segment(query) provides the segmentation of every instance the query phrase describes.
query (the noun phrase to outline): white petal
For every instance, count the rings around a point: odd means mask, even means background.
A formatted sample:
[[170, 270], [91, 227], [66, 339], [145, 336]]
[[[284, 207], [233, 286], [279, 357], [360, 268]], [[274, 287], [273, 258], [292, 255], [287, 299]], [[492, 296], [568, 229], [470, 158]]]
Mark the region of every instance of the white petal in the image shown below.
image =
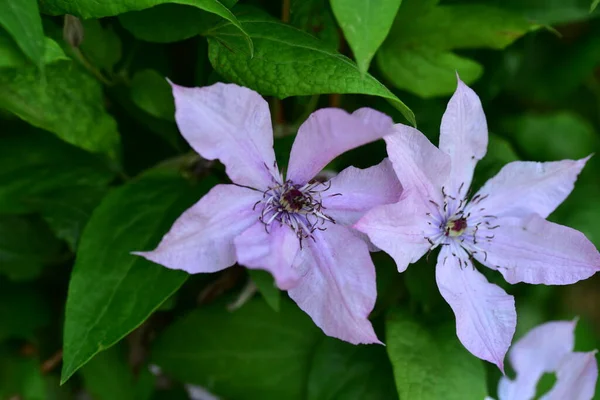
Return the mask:
[[578, 352], [569, 354], [563, 359], [557, 373], [557, 380], [552, 390], [540, 398], [540, 400], [590, 400], [594, 397], [596, 384], [598, 375], [598, 368], [594, 350], [593, 352], [583, 353]]

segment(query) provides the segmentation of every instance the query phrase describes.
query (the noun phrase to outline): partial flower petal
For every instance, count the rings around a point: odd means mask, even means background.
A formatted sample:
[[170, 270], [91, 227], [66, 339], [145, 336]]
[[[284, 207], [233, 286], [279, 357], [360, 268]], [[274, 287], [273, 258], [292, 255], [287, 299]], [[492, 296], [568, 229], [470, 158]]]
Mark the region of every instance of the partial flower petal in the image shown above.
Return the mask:
[[333, 108], [325, 108], [315, 112], [300, 126], [290, 154], [287, 178], [298, 184], [302, 184], [308, 182], [332, 160], [344, 152], [381, 138], [388, 133], [393, 124], [392, 119], [386, 115], [375, 110], [364, 108], [358, 110], [351, 114], [341, 109]]
[[499, 217], [504, 216], [523, 217], [535, 212], [545, 218], [557, 208], [563, 202], [573, 189], [577, 177], [590, 157], [576, 161], [566, 160], [555, 162], [527, 162], [517, 161], [505, 165], [496, 176], [492, 178], [482, 187], [474, 198], [483, 198], [475, 204], [472, 204], [470, 208], [485, 208], [485, 212]]
[[499, 227], [487, 232], [493, 233], [490, 240], [482, 238], [476, 243], [479, 248], [475, 254], [477, 260], [490, 268], [499, 270], [508, 282], [512, 284], [522, 282], [534, 284], [561, 285], [571, 284], [590, 277], [600, 269], [600, 255], [593, 244], [580, 232], [571, 228], [547, 221], [536, 214], [532, 214], [525, 218], [516, 218], [508, 217], [495, 219], [494, 223]]
[[450, 100], [442, 119], [440, 131], [439, 148], [450, 156], [452, 165], [449, 181], [445, 192], [460, 200], [465, 197], [470, 186], [476, 163], [486, 155], [488, 141], [488, 130], [485, 115], [479, 98], [476, 93], [461, 81], [457, 76], [458, 83], [456, 91]]
[[176, 120], [181, 133], [192, 147], [203, 157], [210, 160], [218, 159], [225, 165], [227, 174], [234, 183], [264, 190], [272, 183], [274, 177], [278, 176], [273, 148], [273, 135], [268, 104], [259, 94], [247, 88], [232, 84], [217, 83], [211, 86], [198, 88], [186, 88], [172, 84], [176, 108]]
[[451, 245], [442, 247], [440, 252], [436, 269], [436, 280], [441, 293], [452, 309], [456, 317], [457, 327], [457, 335], [463, 345], [474, 355], [495, 364], [503, 371], [503, 364], [505, 355], [509, 347], [516, 328], [516, 311], [513, 297], [507, 294], [499, 286], [488, 283], [483, 275], [474, 268], [467, 254], [459, 246]]
[[376, 292], [375, 270], [366, 244], [351, 233], [349, 229], [342, 226], [330, 224], [325, 231], [314, 231], [314, 240], [306, 241], [295, 262], [295, 269], [306, 271], [297, 286], [288, 291], [290, 296], [313, 320], [326, 334], [354, 344], [365, 343], [380, 343], [368, 318], [375, 304]]
[[411, 189], [427, 200], [431, 199], [439, 204], [443, 201], [441, 189], [448, 179], [450, 171], [450, 160], [449, 156], [434, 146], [422, 133], [415, 129], [401, 124], [395, 124], [392, 133], [384, 138], [387, 145], [387, 153], [404, 191]]
[[[519, 381], [515, 380], [515, 381], [510, 380], [507, 376], [501, 376], [498, 386], [498, 400], [530, 400], [534, 398], [536, 391], [536, 386], [531, 387], [531, 385], [527, 382]], [[537, 381], [534, 383], [537, 384]]]
[[557, 372], [557, 380], [552, 390], [540, 398], [540, 400], [590, 400], [594, 397], [596, 384], [598, 375], [598, 368], [594, 350], [593, 352], [583, 353], [578, 352], [569, 354], [564, 358]]
[[135, 254], [171, 269], [183, 270], [189, 273], [198, 273], [215, 272], [233, 265], [236, 261], [236, 256], [233, 241], [235, 237], [257, 221], [259, 212], [252, 210], [254, 204], [262, 198], [262, 193], [246, 188], [233, 185], [217, 185], [212, 189], [194, 205], [183, 213], [175, 222], [169, 231], [163, 238], [155, 250], [147, 252], [136, 252]]
[[352, 225], [369, 210], [376, 206], [398, 202], [402, 189], [389, 159], [384, 159], [380, 164], [366, 169], [359, 169], [351, 166], [345, 169], [329, 181], [331, 185], [329, 189], [323, 193], [322, 203], [326, 214], [332, 217], [336, 222], [345, 225]]
[[402, 197], [398, 203], [376, 207], [370, 211], [353, 226], [358, 230], [366, 234], [373, 244], [390, 255], [396, 263], [399, 272], [404, 272], [410, 263], [418, 261], [429, 249], [430, 245], [426, 238], [425, 232], [428, 228], [426, 214], [430, 210], [417, 192], [413, 189], [403, 191]]
[[270, 225], [267, 230], [262, 222], [257, 222], [234, 239], [238, 263], [252, 269], [263, 269], [268, 271], [274, 276], [277, 286], [283, 290], [287, 290], [295, 285], [300, 277], [297, 271], [292, 268], [293, 262], [300, 248], [298, 237], [289, 226], [280, 224], [275, 222]]

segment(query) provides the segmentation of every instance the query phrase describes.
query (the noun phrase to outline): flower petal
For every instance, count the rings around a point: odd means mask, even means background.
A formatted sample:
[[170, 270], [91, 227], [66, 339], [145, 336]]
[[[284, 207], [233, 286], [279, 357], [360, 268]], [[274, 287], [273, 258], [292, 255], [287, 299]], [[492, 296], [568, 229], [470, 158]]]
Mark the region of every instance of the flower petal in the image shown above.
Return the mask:
[[329, 189], [323, 193], [322, 203], [326, 214], [332, 217], [336, 222], [345, 225], [352, 225], [369, 210], [376, 206], [398, 202], [402, 189], [389, 160], [385, 158], [380, 164], [366, 169], [359, 169], [351, 166], [345, 169], [329, 181], [331, 185]]
[[557, 380], [552, 390], [540, 398], [540, 400], [590, 400], [594, 397], [596, 384], [598, 375], [598, 369], [594, 351], [585, 353], [578, 352], [569, 354], [564, 358], [557, 372]]
[[233, 265], [236, 261], [236, 256], [233, 241], [235, 237], [257, 221], [259, 212], [252, 210], [254, 204], [262, 198], [262, 193], [246, 188], [233, 185], [217, 185], [177, 219], [169, 231], [163, 238], [155, 250], [147, 252], [136, 252], [135, 254], [171, 269], [183, 270], [189, 273], [198, 273], [215, 272]]
[[439, 148], [451, 157], [451, 166], [450, 179], [445, 189], [447, 193], [459, 200], [464, 198], [470, 186], [476, 163], [486, 155], [488, 141], [488, 133], [485, 115], [479, 98], [475, 92], [461, 81], [457, 74], [458, 86], [449, 103], [441, 121]]
[[350, 114], [341, 109], [333, 108], [325, 108], [315, 112], [300, 126], [290, 154], [287, 178], [298, 184], [302, 184], [308, 182], [332, 160], [344, 152], [381, 138], [388, 133], [393, 124], [392, 119], [384, 114], [372, 109], [362, 108]]
[[426, 214], [430, 210], [418, 193], [413, 190], [403, 190], [402, 197], [398, 203], [376, 207], [364, 215], [354, 226], [359, 231], [367, 234], [373, 244], [390, 255], [396, 263], [399, 272], [404, 272], [410, 263], [418, 261], [428, 250], [430, 245], [425, 238], [425, 232], [428, 228]]
[[290, 296], [313, 320], [326, 334], [354, 344], [365, 343], [380, 343], [368, 318], [375, 304], [376, 292], [375, 270], [366, 244], [352, 234], [348, 228], [330, 223], [326, 231], [314, 231], [315, 240], [308, 240], [295, 261], [295, 268], [307, 271], [296, 287], [288, 291]]
[[516, 312], [513, 297], [507, 294], [499, 286], [489, 283], [482, 274], [475, 269], [463, 249], [455, 245], [441, 247], [436, 270], [436, 280], [441, 294], [451, 307], [456, 317], [457, 325], [457, 335], [463, 345], [474, 355], [497, 365], [503, 371], [503, 361], [515, 331], [516, 323]]
[[247, 88], [232, 84], [217, 83], [211, 86], [198, 88], [186, 88], [172, 84], [176, 108], [176, 120], [181, 133], [192, 147], [203, 157], [210, 160], [218, 159], [225, 165], [227, 174], [234, 183], [264, 190], [272, 183], [273, 177], [278, 177], [273, 148], [273, 136], [269, 109], [265, 100], [257, 93]]
[[512, 284], [522, 282], [534, 284], [561, 285], [571, 284], [590, 277], [600, 269], [600, 255], [593, 244], [580, 232], [571, 228], [547, 221], [536, 214], [532, 214], [525, 218], [506, 217], [493, 220], [498, 227], [492, 230], [493, 237], [489, 241], [484, 239], [477, 242], [479, 249], [474, 257], [483, 264], [493, 269], [498, 269], [507, 281]]
[[392, 133], [384, 138], [387, 145], [387, 153], [399, 180], [404, 190], [412, 189], [428, 201], [430, 199], [440, 204], [443, 200], [441, 190], [448, 179], [450, 170], [450, 160], [449, 156], [434, 146], [422, 133], [415, 129], [401, 124], [395, 124]]
[[238, 263], [252, 269], [263, 269], [269, 271], [274, 277], [277, 285], [281, 290], [286, 290], [294, 286], [297, 282], [300, 276], [292, 267], [293, 262], [300, 248], [299, 243], [299, 239], [292, 229], [286, 225], [282, 225], [276, 222], [270, 225], [267, 232], [265, 225], [261, 222], [257, 222], [245, 231], [234, 240]]
[[477, 202], [469, 207], [485, 208], [486, 213], [498, 216], [525, 216], [535, 212], [545, 218], [557, 208], [563, 202], [573, 189], [578, 175], [590, 157], [576, 161], [566, 160], [555, 162], [524, 162], [518, 161], [510, 163], [504, 166], [497, 175], [490, 179], [479, 191], [475, 198], [479, 195], [483, 200]]

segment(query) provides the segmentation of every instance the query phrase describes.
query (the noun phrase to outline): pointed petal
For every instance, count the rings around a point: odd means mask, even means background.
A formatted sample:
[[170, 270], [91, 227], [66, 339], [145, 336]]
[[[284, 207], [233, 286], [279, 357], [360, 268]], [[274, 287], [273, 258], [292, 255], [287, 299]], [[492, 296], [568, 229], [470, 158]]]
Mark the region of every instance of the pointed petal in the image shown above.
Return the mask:
[[450, 179], [446, 188], [447, 193], [458, 199], [464, 198], [471, 183], [473, 172], [478, 161], [486, 155], [488, 141], [488, 133], [485, 115], [479, 98], [476, 93], [461, 81], [457, 75], [458, 83], [457, 88], [449, 103], [441, 121], [439, 148], [450, 156], [452, 165], [451, 166]]
[[329, 224], [326, 231], [315, 231], [315, 241], [308, 240], [296, 259], [295, 267], [306, 272], [297, 286], [289, 290], [289, 295], [313, 320], [326, 334], [354, 344], [365, 343], [380, 343], [368, 318], [375, 304], [376, 292], [375, 270], [366, 244], [351, 233], [349, 229], [338, 225]]
[[503, 167], [497, 175], [489, 180], [478, 192], [479, 197], [483, 199], [470, 207], [485, 208], [486, 212], [499, 217], [504, 216], [525, 216], [535, 212], [545, 218], [557, 208], [563, 202], [573, 189], [577, 177], [590, 157], [576, 161], [566, 160], [555, 162], [523, 162], [519, 161], [510, 163]]
[[387, 153], [400, 182], [404, 190], [414, 190], [424, 198], [433, 200], [439, 204], [443, 201], [441, 191], [449, 176], [450, 168], [450, 160], [449, 156], [434, 146], [422, 133], [415, 129], [401, 124], [395, 124], [392, 133], [384, 138], [387, 145]]
[[329, 189], [323, 193], [322, 202], [325, 213], [333, 218], [336, 222], [345, 225], [352, 225], [369, 210], [376, 206], [398, 202], [402, 189], [389, 160], [385, 158], [380, 164], [366, 169], [359, 169], [351, 166], [345, 169], [329, 181], [331, 185]]
[[270, 225], [268, 232], [265, 229], [265, 225], [261, 222], [257, 222], [234, 239], [238, 263], [252, 269], [263, 269], [269, 271], [274, 277], [277, 285], [281, 290], [286, 290], [294, 286], [300, 277], [297, 271], [292, 268], [293, 262], [299, 250], [299, 239], [291, 228], [286, 225], [281, 225], [276, 222]]
[[246, 188], [233, 185], [217, 185], [212, 189], [194, 205], [183, 213], [175, 222], [168, 233], [164, 236], [155, 250], [147, 252], [136, 252], [135, 254], [171, 269], [183, 270], [189, 273], [196, 273], [215, 272], [233, 265], [236, 261], [233, 239], [258, 220], [258, 212], [252, 210], [254, 204], [262, 198], [262, 193]]
[[430, 245], [425, 237], [425, 232], [428, 228], [426, 214], [430, 210], [423, 202], [422, 198], [414, 190], [410, 191], [405, 190], [399, 203], [376, 207], [370, 211], [353, 226], [358, 230], [366, 234], [373, 244], [390, 255], [396, 263], [399, 272], [404, 272], [410, 263], [418, 261], [428, 250]]
[[364, 108], [358, 110], [351, 114], [341, 109], [333, 108], [326, 108], [315, 112], [300, 126], [290, 154], [287, 178], [298, 184], [302, 184], [308, 182], [332, 160], [344, 152], [381, 138], [388, 133], [393, 124], [392, 119], [386, 115], [375, 110]]
[[598, 375], [598, 368], [594, 350], [593, 352], [583, 353], [578, 352], [569, 354], [563, 360], [557, 372], [557, 380], [552, 390], [540, 398], [540, 400], [562, 400], [566, 399], [573, 400], [590, 400], [594, 397], [596, 384]]
[[273, 136], [270, 115], [267, 103], [259, 94], [249, 89], [233, 84], [217, 83], [211, 86], [198, 88], [186, 88], [172, 84], [176, 108], [176, 120], [181, 133], [192, 147], [203, 157], [210, 160], [218, 159], [225, 165], [227, 174], [234, 183], [260, 189], [266, 189], [272, 182], [273, 176], [277, 176], [273, 146]]
[[513, 298], [496, 285], [489, 283], [481, 273], [476, 270], [462, 248], [455, 246], [443, 246], [440, 252], [436, 269], [436, 280], [441, 294], [451, 307], [456, 317], [457, 325], [457, 335], [463, 345], [474, 355], [497, 365], [503, 371], [503, 361], [515, 331], [516, 323], [516, 312]]
[[495, 219], [494, 223], [499, 227], [489, 231], [494, 237], [489, 240], [479, 240], [477, 245], [479, 249], [474, 257], [483, 264], [493, 269], [498, 269], [507, 281], [512, 284], [522, 282], [534, 284], [561, 285], [571, 284], [590, 277], [600, 269], [600, 255], [593, 244], [580, 232], [568, 227], [547, 221], [536, 214], [532, 214], [525, 218], [516, 218], [508, 217]]

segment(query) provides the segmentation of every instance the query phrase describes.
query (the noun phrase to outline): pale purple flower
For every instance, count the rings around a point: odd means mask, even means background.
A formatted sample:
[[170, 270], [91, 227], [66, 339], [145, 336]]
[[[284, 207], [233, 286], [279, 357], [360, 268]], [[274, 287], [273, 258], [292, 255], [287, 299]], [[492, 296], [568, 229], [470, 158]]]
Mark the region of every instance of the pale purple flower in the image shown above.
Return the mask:
[[198, 153], [209, 160], [221, 160], [233, 184], [218, 184], [197, 203], [181, 215], [154, 251], [137, 254], [169, 268], [195, 273], [215, 272], [231, 266], [237, 262], [249, 268], [268, 270], [272, 273], [279, 288], [287, 290], [290, 296], [315, 322], [327, 334], [352, 343], [379, 343], [368, 318], [376, 299], [375, 269], [370, 257], [366, 237], [350, 227], [369, 209], [378, 205], [395, 202], [400, 198], [401, 187], [387, 159], [378, 165], [367, 169], [347, 168], [326, 183], [312, 180], [316, 174], [341, 153], [380, 138], [391, 129], [393, 122], [388, 116], [371, 109], [364, 108], [350, 114], [340, 109], [324, 109], [314, 112], [300, 128], [292, 148], [286, 179], [280, 174], [275, 160], [271, 122], [267, 103], [254, 91], [232, 84], [217, 84], [202, 88], [186, 88], [173, 85], [176, 108], [176, 121], [183, 136]]
[[576, 321], [553, 321], [538, 326], [533, 329], [513, 345], [508, 355], [510, 362], [516, 373], [516, 378], [512, 380], [505, 376], [500, 379], [498, 390], [498, 400], [530, 400], [534, 399], [538, 382], [545, 373], [555, 373], [557, 379], [553, 387], [539, 399], [542, 400], [591, 400], [594, 396], [598, 373], [597, 361], [595, 357], [596, 351], [586, 352], [574, 352], [574, 332]]
[[468, 195], [475, 165], [486, 154], [488, 134], [485, 116], [478, 96], [459, 79], [457, 90], [449, 102], [441, 123], [440, 148], [434, 147], [420, 131], [397, 123], [393, 133], [385, 138], [389, 157], [403, 187], [402, 198], [399, 203], [377, 207], [365, 215], [354, 227], [368, 235], [373, 244], [392, 255], [400, 273], [432, 249], [441, 246], [436, 269], [436, 281], [441, 294], [451, 307], [457, 319], [457, 335], [465, 347], [476, 356], [496, 364], [503, 371], [503, 360], [515, 330], [516, 318], [514, 299], [498, 286], [490, 283], [474, 266], [473, 258], [487, 267], [500, 272], [509, 283], [523, 282], [536, 284], [559, 285], [570, 284], [589, 277], [600, 269], [600, 256], [594, 245], [580, 232], [544, 219], [571, 193], [576, 178], [587, 160], [550, 162], [514, 162], [507, 165], [469, 200]]

